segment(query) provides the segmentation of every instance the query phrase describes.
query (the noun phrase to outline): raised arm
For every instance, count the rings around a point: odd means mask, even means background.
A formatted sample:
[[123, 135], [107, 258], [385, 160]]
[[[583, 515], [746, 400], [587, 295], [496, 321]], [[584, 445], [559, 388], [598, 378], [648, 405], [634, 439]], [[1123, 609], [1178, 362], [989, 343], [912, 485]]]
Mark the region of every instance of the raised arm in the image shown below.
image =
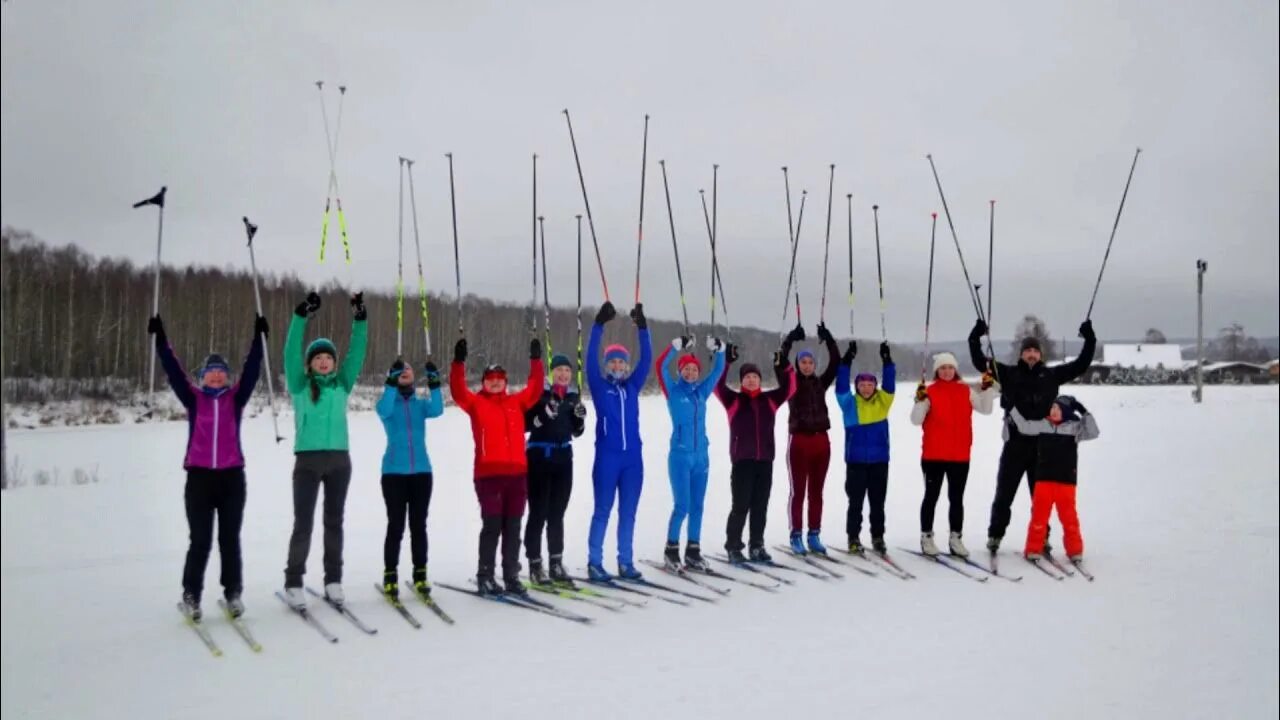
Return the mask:
[[352, 324], [351, 337], [346, 358], [342, 362], [340, 370], [340, 380], [348, 391], [354, 387], [360, 376], [366, 356], [367, 346], [368, 323], [366, 318], [357, 315]]
[[721, 377], [726, 374], [726, 353], [722, 346], [719, 351], [715, 352], [712, 366], [707, 376], [701, 380], [697, 386], [697, 392], [699, 396], [705, 399], [709, 397], [714, 390]]
[[896, 392], [896, 365], [892, 362], [888, 362], [883, 365], [882, 389], [884, 393], [890, 396], [890, 403], [891, 401]]
[[780, 355], [781, 362], [775, 366], [775, 376], [778, 383], [778, 387], [766, 392], [766, 396], [775, 408], [785, 404], [794, 393], [796, 388], [795, 369], [785, 360], [785, 356]]
[[259, 316], [255, 318], [255, 329], [251, 343], [250, 349], [243, 364], [240, 378], [236, 386], [235, 395], [236, 406], [243, 407], [247, 404], [253, 393], [261, 374], [264, 351], [263, 339], [265, 335], [265, 320]]
[[821, 385], [824, 391], [830, 387], [837, 377], [839, 365], [839, 357], [840, 355], [837, 343], [834, 337], [825, 332], [825, 327], [820, 328], [820, 334], [827, 350], [828, 356], [827, 366], [823, 371], [820, 377]]
[[850, 389], [850, 378], [852, 367], [851, 363], [841, 362], [838, 368], [835, 387], [837, 401], [847, 421], [851, 416], [856, 421], [857, 416], [855, 399]]
[[987, 358], [981, 346], [981, 339], [987, 330], [987, 324], [980, 318], [975, 324], [968, 337], [968, 345], [971, 356], [971, 360], [975, 368], [979, 372], [987, 372], [992, 359]]
[[1062, 385], [1083, 375], [1089, 368], [1092, 363], [1096, 349], [1096, 337], [1093, 331], [1091, 321], [1087, 319], [1080, 327], [1079, 332], [1085, 342], [1079, 355], [1069, 363], [1056, 367], [1052, 370], [1055, 381]]
[[634, 392], [640, 392], [645, 384], [653, 362], [653, 355], [650, 330], [643, 326], [638, 328], [638, 338], [640, 349], [640, 357], [635, 369], [628, 380], [628, 384]]
[[396, 397], [399, 393], [398, 387], [389, 384], [384, 386], [384, 391], [375, 406], [375, 410], [378, 416], [383, 419], [387, 419], [391, 418], [395, 410], [395, 401]]
[[[922, 426], [928, 415], [931, 405], [931, 401], [926, 395], [925, 399], [914, 403], [911, 410], [910, 419], [912, 424], [918, 426]], [[988, 413], [991, 411], [988, 407]]]
[[303, 347], [303, 341], [308, 318], [304, 315], [299, 315], [295, 312], [290, 321], [285, 340], [282, 362], [285, 374], [287, 387], [290, 394], [298, 394], [305, 390], [307, 385], [307, 372]]
[[1046, 432], [1053, 432], [1053, 425], [1047, 420], [1027, 420], [1016, 407], [1010, 411], [1008, 416], [1013, 422], [1019, 433], [1023, 435], [1037, 435]]
[[444, 412], [444, 403], [442, 390], [437, 383], [436, 387], [430, 388], [427, 399], [419, 399], [419, 402], [425, 402], [425, 418], [434, 418], [442, 416]]
[[155, 341], [156, 351], [169, 383], [175, 394], [184, 407], [191, 408], [195, 403], [197, 388], [191, 383], [185, 370], [173, 351], [158, 317], [153, 319], [158, 326], [155, 332]]
[[725, 371], [720, 374], [715, 386], [715, 394], [722, 404], [726, 409], [732, 407], [738, 398], [739, 393], [730, 388], [727, 383], [728, 371], [727, 366]]
[[1086, 441], [1095, 439], [1099, 437], [1100, 432], [1095, 419], [1091, 413], [1085, 412], [1082, 416], [1081, 421], [1082, 425], [1081, 433], [1077, 436], [1078, 441]]
[[674, 366], [678, 353], [675, 353], [673, 345], [667, 345], [659, 356], [657, 361], [659, 386], [665, 398], [669, 393], [669, 388], [677, 383], [678, 379], [674, 371]]
[[545, 370], [540, 351], [537, 357], [531, 357], [527, 385], [518, 396], [521, 409], [526, 411], [537, 405], [542, 396], [545, 377]]
[[970, 398], [973, 409], [980, 414], [988, 415], [992, 414], [994, 407], [994, 402], [997, 395], [997, 389], [995, 385], [982, 390], [970, 386]]
[[588, 387], [594, 399], [600, 397], [606, 390], [600, 363], [600, 352], [604, 328], [602, 323], [597, 322], [592, 326], [589, 336], [585, 366], [585, 371]]
[[451, 365], [449, 377], [449, 383], [453, 400], [458, 407], [469, 413], [473, 405], [475, 396], [467, 386], [465, 362], [461, 360], [454, 360]]

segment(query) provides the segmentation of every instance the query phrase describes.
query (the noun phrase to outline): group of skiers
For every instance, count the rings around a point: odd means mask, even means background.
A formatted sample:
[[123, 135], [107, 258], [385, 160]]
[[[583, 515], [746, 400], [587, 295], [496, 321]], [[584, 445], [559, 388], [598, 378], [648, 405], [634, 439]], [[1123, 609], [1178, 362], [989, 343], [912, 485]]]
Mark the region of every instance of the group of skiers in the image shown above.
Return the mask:
[[[824, 484], [831, 460], [827, 392], [833, 382], [844, 428], [847, 548], [862, 554], [863, 505], [868, 503], [871, 549], [885, 554], [885, 505], [889, 475], [889, 412], [895, 398], [897, 374], [888, 343], [879, 344], [882, 375], [852, 372], [858, 344], [851, 340], [842, 355], [833, 334], [820, 323], [816, 334], [828, 357], [821, 373], [814, 352], [803, 348], [791, 362], [793, 346], [807, 337], [800, 324], [787, 334], [771, 360], [777, 387], [764, 391], [761, 366], [746, 361], [737, 368], [738, 390], [729, 387], [730, 367], [740, 360], [737, 346], [709, 336], [711, 366], [705, 374], [692, 337], [675, 337], [654, 364], [672, 423], [667, 468], [673, 497], [663, 561], [671, 571], [705, 571], [701, 533], [710, 462], [706, 406], [714, 393], [728, 417], [731, 497], [724, 546], [728, 563], [771, 563], [764, 539], [772, 485], [777, 411], [787, 403], [790, 552], [827, 553], [820, 535]], [[995, 363], [980, 347], [987, 325], [980, 319], [968, 337], [973, 364], [983, 375], [977, 388], [964, 382], [952, 353], [934, 355], [932, 382], [918, 385], [910, 420], [923, 428], [921, 463], [925, 491], [920, 513], [922, 553], [940, 554], [933, 537], [934, 512], [945, 480], [949, 504], [949, 553], [965, 557], [963, 500], [973, 436], [972, 413], [991, 414], [997, 391], [1004, 414], [1004, 441], [986, 546], [994, 554], [1001, 544], [1021, 477], [1027, 475], [1034, 500], [1024, 553], [1033, 559], [1048, 551], [1049, 513], [1057, 506], [1067, 554], [1076, 560], [1084, 552], [1075, 502], [1077, 443], [1099, 434], [1092, 414], [1058, 389], [1088, 368], [1097, 342], [1089, 320], [1079, 327], [1085, 346], [1075, 361], [1049, 369], [1034, 337], [1023, 341], [1017, 364]], [[468, 343], [458, 339], [447, 378], [454, 403], [469, 416], [474, 440], [474, 486], [482, 517], [475, 588], [480, 594], [526, 593], [519, 557], [522, 541], [531, 584], [573, 584], [564, 562], [564, 517], [573, 485], [573, 441], [585, 433], [587, 411], [567, 356], [554, 355], [547, 375], [540, 341], [530, 340], [528, 386], [510, 393], [505, 368], [496, 364], [484, 367], [477, 392], [467, 385]], [[325, 599], [343, 604], [343, 509], [352, 474], [347, 425], [348, 399], [364, 366], [368, 319], [361, 293], [351, 296], [352, 330], [346, 359], [323, 337], [303, 346], [308, 319], [322, 306], [313, 292], [294, 309], [284, 347], [284, 372], [295, 412], [294, 521], [287, 554], [283, 599], [294, 608], [306, 607], [303, 579], [321, 487]], [[169, 383], [189, 414], [185, 501], [191, 539], [183, 574], [183, 603], [198, 620], [203, 580], [217, 522], [226, 608], [234, 617], [244, 613], [239, 539], [245, 496], [244, 460], [240, 447], [240, 418], [259, 378], [268, 326], [257, 316], [251, 347], [237, 384], [221, 355], [208, 355], [192, 383], [169, 344], [159, 316], [148, 323]], [[639, 580], [633, 552], [635, 517], [644, 482], [639, 396], [653, 362], [650, 332], [641, 303], [628, 314], [637, 331], [638, 363], [623, 344], [601, 348], [605, 327], [618, 313], [607, 301], [594, 319], [585, 360], [585, 375], [595, 416], [594, 507], [588, 540], [587, 579], [612, 581], [603, 559], [604, 538], [617, 501], [617, 578]], [[418, 393], [414, 368], [399, 358], [390, 368], [376, 409], [387, 435], [380, 480], [387, 511], [383, 592], [398, 596], [400, 547], [406, 526], [410, 534], [413, 591], [429, 594], [427, 520], [434, 478], [425, 436], [426, 420], [444, 414], [441, 372], [431, 361], [422, 366], [428, 393]], [[548, 558], [541, 557], [544, 528]]]

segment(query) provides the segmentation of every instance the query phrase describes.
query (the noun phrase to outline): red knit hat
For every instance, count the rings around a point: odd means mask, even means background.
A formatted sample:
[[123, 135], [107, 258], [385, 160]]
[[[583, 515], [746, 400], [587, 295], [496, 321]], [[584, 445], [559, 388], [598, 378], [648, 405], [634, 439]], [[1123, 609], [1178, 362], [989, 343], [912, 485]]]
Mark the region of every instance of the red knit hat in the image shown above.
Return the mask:
[[692, 354], [681, 355], [677, 362], [678, 371], [683, 371], [684, 367], [691, 364], [701, 369], [701, 364], [696, 355]]

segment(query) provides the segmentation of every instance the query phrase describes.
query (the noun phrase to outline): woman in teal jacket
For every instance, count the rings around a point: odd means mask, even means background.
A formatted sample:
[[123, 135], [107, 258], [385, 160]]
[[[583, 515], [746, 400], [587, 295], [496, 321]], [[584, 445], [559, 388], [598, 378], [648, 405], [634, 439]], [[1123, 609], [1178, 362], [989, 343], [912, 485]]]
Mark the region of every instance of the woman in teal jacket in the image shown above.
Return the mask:
[[433, 486], [433, 474], [425, 439], [425, 420], [443, 415], [443, 397], [438, 369], [432, 362], [426, 363], [424, 370], [430, 395], [424, 399], [415, 392], [413, 368], [397, 359], [388, 372], [385, 391], [375, 407], [387, 436], [387, 446], [383, 456], [381, 484], [388, 520], [384, 549], [384, 593], [393, 599], [398, 596], [398, 563], [407, 512], [410, 535], [414, 591], [424, 595], [431, 592], [427, 577], [427, 557], [428, 547], [426, 523]]
[[700, 532], [709, 472], [709, 459], [706, 417], [707, 403], [725, 367], [724, 345], [719, 339], [708, 338], [708, 347], [714, 354], [714, 363], [707, 377], [700, 379], [701, 367], [695, 355], [682, 353], [692, 350], [694, 343], [690, 337], [680, 337], [673, 340], [660, 356], [657, 363], [660, 383], [672, 422], [668, 466], [673, 498], [673, 509], [670, 517], [663, 563], [670, 569], [677, 570], [681, 567], [679, 548], [681, 527], [687, 517], [688, 523], [685, 565], [691, 569], [705, 571], [707, 565], [700, 552]]
[[326, 338], [317, 338], [303, 350], [303, 340], [308, 320], [321, 306], [320, 296], [313, 292], [296, 307], [286, 338], [283, 362], [288, 390], [292, 397], [295, 414], [295, 465], [292, 477], [294, 520], [285, 572], [285, 600], [293, 609], [305, 608], [303, 581], [320, 487], [324, 486], [323, 522], [324, 534], [324, 593], [331, 602], [340, 605], [345, 601], [342, 588], [343, 515], [352, 468], [349, 452], [346, 410], [349, 397], [362, 370], [367, 344], [367, 315], [361, 292], [352, 296], [353, 322], [347, 358], [339, 366], [336, 346]]

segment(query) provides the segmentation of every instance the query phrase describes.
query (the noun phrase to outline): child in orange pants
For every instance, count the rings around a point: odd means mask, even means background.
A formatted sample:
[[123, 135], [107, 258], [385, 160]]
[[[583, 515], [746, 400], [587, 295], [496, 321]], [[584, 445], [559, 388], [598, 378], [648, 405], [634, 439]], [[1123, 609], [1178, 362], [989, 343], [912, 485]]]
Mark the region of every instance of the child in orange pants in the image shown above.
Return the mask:
[[1079, 442], [1097, 438], [1099, 433], [1095, 420], [1085, 407], [1071, 396], [1063, 395], [1055, 400], [1046, 419], [1029, 422], [1015, 409], [1009, 414], [1021, 434], [1037, 437], [1037, 455], [1032, 477], [1033, 493], [1032, 514], [1028, 529], [1025, 554], [1028, 559], [1039, 559], [1043, 555], [1051, 512], [1056, 506], [1063, 528], [1065, 549], [1072, 562], [1082, 557], [1084, 548], [1076, 505], [1076, 492], [1078, 457], [1077, 446]]

